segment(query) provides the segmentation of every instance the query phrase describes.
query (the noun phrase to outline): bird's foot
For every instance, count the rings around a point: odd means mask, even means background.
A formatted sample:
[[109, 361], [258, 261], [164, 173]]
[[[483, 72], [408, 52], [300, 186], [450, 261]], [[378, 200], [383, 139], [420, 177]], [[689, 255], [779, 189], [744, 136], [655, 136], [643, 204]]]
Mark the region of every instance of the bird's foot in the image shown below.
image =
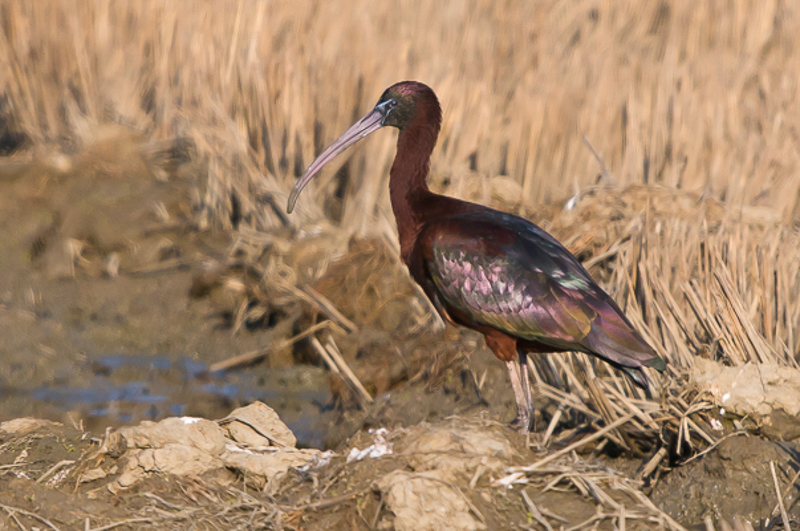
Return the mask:
[[509, 423], [509, 427], [523, 434], [529, 433], [531, 424], [531, 419], [530, 415], [523, 415], [518, 413], [516, 417]]

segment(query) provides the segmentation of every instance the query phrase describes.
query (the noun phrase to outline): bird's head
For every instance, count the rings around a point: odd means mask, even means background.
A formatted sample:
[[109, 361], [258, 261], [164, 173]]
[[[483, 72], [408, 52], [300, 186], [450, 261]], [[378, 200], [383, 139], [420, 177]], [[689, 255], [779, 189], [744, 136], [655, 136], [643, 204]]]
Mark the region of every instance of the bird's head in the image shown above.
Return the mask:
[[383, 113], [382, 125], [395, 127], [400, 130], [404, 130], [408, 128], [417, 116], [417, 106], [434, 104], [438, 109], [438, 102], [434, 93], [429, 87], [421, 83], [413, 81], [405, 81], [396, 84], [386, 89], [380, 98], [375, 108]]
[[403, 81], [386, 89], [373, 109], [354, 124], [315, 159], [293, 188], [288, 199], [287, 212], [291, 213], [294, 208], [297, 198], [302, 190], [322, 168], [344, 150], [370, 134], [385, 126], [391, 126], [403, 131], [408, 129], [420, 115], [420, 109], [426, 108], [437, 133], [441, 117], [441, 113], [438, 101], [434, 93], [427, 85], [414, 81]]

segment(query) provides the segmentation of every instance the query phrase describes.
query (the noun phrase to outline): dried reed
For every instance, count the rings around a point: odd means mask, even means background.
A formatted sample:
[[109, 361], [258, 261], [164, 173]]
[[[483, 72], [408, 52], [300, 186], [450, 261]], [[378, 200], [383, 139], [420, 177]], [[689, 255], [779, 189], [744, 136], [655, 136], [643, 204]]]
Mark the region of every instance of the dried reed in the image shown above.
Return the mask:
[[[283, 3], [219, 0], [203, 4], [149, 0], [106, 2], [9, 0], [0, 4], [0, 129], [26, 135], [33, 151], [70, 153], [92, 142], [95, 125], [113, 121], [136, 129], [151, 142], [183, 137], [196, 145], [199, 226], [234, 227], [234, 209], [239, 211], [237, 251], [255, 263], [268, 248], [275, 256], [291, 253], [282, 239], [253, 231], [283, 226], [287, 221], [258, 198], [274, 197], [278, 203], [315, 153], [373, 103], [384, 87], [405, 77], [433, 85], [443, 101], [444, 124], [431, 178], [434, 188], [524, 213], [554, 231], [589, 265], [671, 367], [666, 377], [650, 376], [666, 395], [663, 407], [583, 355], [549, 356], [532, 366], [539, 392], [584, 415], [586, 422], [631, 420], [608, 435], [619, 444], [636, 446], [629, 435], [668, 430], [688, 449], [714, 444], [704, 419], [708, 404], [677, 380], [702, 355], [730, 364], [770, 361], [796, 367], [800, 341], [794, 327], [800, 322], [800, 236], [796, 229], [800, 180], [797, 35], [800, 13], [789, 3], [778, 0], [643, 2], [628, 0], [440, 3], [301, 0]], [[386, 190], [387, 169], [393, 155], [393, 134], [383, 134], [327, 172], [313, 192], [302, 196], [296, 219], [300, 237], [339, 233], [326, 247], [329, 257], [345, 254], [349, 235], [374, 236], [396, 246]], [[304, 289], [329, 263], [300, 270], [271, 257], [250, 296], [264, 301], [292, 284], [347, 327], [351, 318]], [[591, 188], [599, 170], [613, 187]], [[325, 214], [339, 226], [333, 231], [321, 222]]]

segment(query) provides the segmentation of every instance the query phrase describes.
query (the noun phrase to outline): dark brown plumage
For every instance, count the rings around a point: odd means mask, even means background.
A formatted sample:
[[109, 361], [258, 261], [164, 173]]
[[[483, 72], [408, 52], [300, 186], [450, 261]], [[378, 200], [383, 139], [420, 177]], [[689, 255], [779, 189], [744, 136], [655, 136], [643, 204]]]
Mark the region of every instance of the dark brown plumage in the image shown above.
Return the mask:
[[383, 126], [393, 126], [400, 130], [396, 155], [390, 174], [390, 197], [397, 223], [402, 257], [415, 281], [421, 286], [441, 316], [449, 322], [471, 328], [484, 334], [487, 345], [507, 366], [518, 409], [514, 425], [525, 432], [529, 429], [533, 410], [526, 361], [528, 353], [579, 351], [594, 355], [625, 371], [639, 385], [647, 389], [647, 381], [642, 370], [645, 365], [662, 371], [666, 365], [634, 328], [614, 301], [593, 280], [576, 258], [544, 230], [523, 218], [476, 204], [429, 192], [426, 182], [430, 158], [439, 133], [441, 118], [439, 102], [430, 88], [418, 82], [406, 81], [392, 86], [385, 91], [375, 108], [350, 128], [314, 161], [293, 189], [289, 199], [288, 212], [292, 210], [298, 194], [324, 165], [349, 146]]

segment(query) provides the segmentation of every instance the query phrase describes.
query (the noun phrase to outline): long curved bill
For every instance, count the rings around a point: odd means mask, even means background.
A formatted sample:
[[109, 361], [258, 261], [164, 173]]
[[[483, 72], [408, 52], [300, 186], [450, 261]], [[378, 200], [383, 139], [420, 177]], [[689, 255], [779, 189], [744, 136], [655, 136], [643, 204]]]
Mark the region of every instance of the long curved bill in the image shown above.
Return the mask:
[[314, 160], [293, 188], [288, 198], [287, 213], [291, 213], [295, 206], [296, 200], [303, 189], [321, 169], [343, 151], [363, 138], [383, 127], [382, 121], [384, 114], [376, 107], [353, 125]]

